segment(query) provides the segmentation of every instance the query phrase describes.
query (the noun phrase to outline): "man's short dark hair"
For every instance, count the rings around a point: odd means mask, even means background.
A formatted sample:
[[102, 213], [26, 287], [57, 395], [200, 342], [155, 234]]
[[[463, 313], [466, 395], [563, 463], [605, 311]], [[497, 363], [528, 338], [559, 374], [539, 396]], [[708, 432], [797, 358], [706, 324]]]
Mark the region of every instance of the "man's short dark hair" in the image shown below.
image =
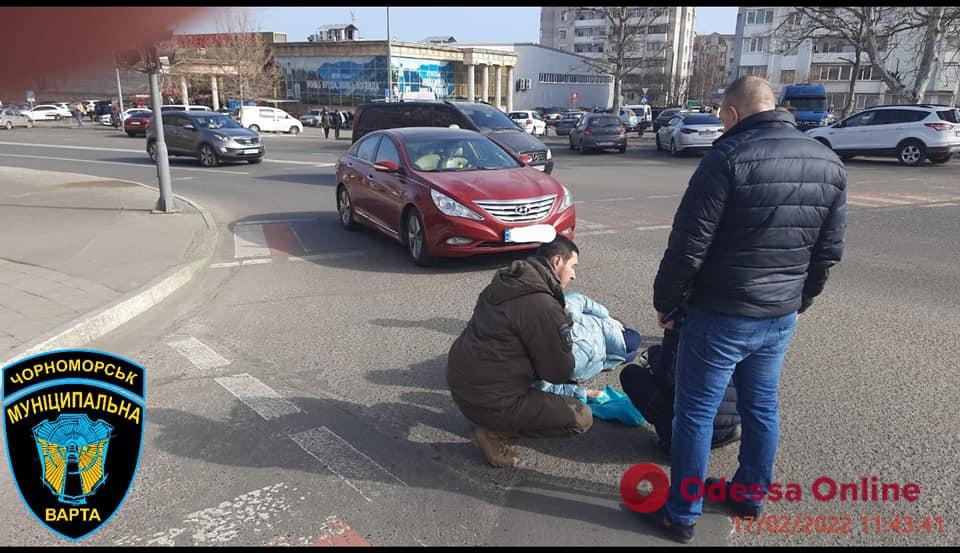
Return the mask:
[[579, 255], [579, 250], [573, 241], [563, 236], [557, 235], [553, 241], [548, 243], [543, 243], [537, 250], [535, 255], [549, 260], [554, 256], [559, 255], [564, 262], [568, 261], [575, 252]]

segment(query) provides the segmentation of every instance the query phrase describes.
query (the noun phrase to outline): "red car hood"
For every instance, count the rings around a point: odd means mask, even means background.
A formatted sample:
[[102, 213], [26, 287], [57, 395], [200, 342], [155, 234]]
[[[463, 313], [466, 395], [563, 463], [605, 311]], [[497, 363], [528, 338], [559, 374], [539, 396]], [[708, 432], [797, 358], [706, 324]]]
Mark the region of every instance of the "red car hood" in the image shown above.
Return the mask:
[[420, 173], [425, 181], [433, 185], [439, 190], [459, 201], [498, 200], [524, 199], [554, 194], [562, 197], [563, 191], [559, 182], [549, 175], [528, 167], [512, 169], [465, 171], [460, 172]]

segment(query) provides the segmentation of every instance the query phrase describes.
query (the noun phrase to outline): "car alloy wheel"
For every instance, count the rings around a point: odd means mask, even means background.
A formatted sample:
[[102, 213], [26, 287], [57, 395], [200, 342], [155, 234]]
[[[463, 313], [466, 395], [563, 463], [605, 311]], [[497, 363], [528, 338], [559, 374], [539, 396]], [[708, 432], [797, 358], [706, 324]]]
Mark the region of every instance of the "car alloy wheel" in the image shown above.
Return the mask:
[[920, 165], [925, 155], [925, 149], [922, 144], [916, 141], [908, 141], [901, 146], [898, 152], [898, 158], [901, 163], [908, 166], [916, 166]]
[[294, 126], [290, 128], [288, 132], [292, 135], [296, 135], [300, 132], [298, 127]]
[[13, 126], [12, 122], [8, 121], [4, 125], [7, 130], [12, 130]]
[[200, 164], [205, 167], [213, 167], [218, 165], [217, 155], [211, 146], [205, 144], [200, 147], [199, 154]]
[[436, 258], [426, 253], [426, 239], [425, 230], [420, 216], [416, 209], [409, 209], [406, 219], [406, 243], [410, 256], [417, 265], [422, 266], [431, 266], [435, 264]]
[[340, 185], [337, 190], [337, 207], [341, 224], [345, 230], [355, 230], [357, 226], [353, 216], [353, 210], [351, 201], [348, 193], [346, 189], [343, 185]]
[[679, 152], [676, 147], [675, 139], [671, 139], [670, 148], [670, 153], [672, 156], [676, 156], [680, 153]]

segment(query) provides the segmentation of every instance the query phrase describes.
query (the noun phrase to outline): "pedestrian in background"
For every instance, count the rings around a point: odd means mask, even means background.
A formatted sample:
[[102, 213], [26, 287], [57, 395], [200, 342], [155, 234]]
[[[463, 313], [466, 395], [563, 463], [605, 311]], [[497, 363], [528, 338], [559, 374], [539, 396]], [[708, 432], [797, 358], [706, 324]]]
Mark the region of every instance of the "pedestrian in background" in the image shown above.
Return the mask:
[[[676, 318], [680, 317], [676, 391], [671, 450], [671, 487], [666, 506], [643, 518], [684, 544], [693, 540], [695, 524], [702, 512], [702, 499], [686, 500], [680, 486], [686, 486], [687, 496], [716, 482], [706, 478], [714, 419], [732, 375], [737, 392], [737, 408], [743, 420], [738, 468], [724, 493], [727, 506], [741, 516], [757, 516], [772, 477], [779, 439], [778, 386], [782, 365], [794, 331], [798, 312], [804, 312], [826, 285], [829, 268], [841, 260], [845, 228], [846, 170], [834, 151], [798, 130], [790, 113], [778, 110], [771, 85], [759, 76], [740, 77], [726, 89], [719, 114], [725, 130], [693, 174], [676, 213], [666, 249], [654, 283], [654, 302], [660, 327], [673, 331]], [[760, 493], [730, 495], [732, 484]]]
[[340, 130], [342, 122], [339, 111], [334, 111], [331, 115], [331, 123], [334, 130], [335, 139], [339, 139], [340, 134]]
[[330, 113], [325, 110], [321, 113], [321, 117], [320, 119], [322, 128], [323, 128], [325, 139], [329, 139], [329, 133], [332, 121]]
[[83, 126], [83, 118], [86, 113], [86, 108], [82, 101], [76, 103], [74, 111], [74, 115], [77, 120], [78, 124], [78, 128]]

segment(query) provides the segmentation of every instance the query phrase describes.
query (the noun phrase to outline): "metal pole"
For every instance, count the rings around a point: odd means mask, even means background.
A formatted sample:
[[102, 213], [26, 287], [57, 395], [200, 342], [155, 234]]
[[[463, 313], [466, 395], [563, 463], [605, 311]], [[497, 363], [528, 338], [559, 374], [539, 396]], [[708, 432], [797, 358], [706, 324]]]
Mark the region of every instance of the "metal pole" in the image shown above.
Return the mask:
[[162, 119], [162, 105], [159, 88], [158, 69], [154, 69], [149, 72], [149, 80], [156, 138], [156, 162], [160, 195], [153, 213], [176, 213], [172, 191], [167, 148], [165, 143]]
[[389, 7], [386, 7], [387, 25], [387, 88], [388, 100], [393, 100], [392, 87], [392, 41], [390, 27], [390, 16]]
[[119, 106], [121, 117], [124, 110], [122, 96], [121, 82], [120, 79], [119, 69], [117, 66], [116, 71], [118, 94]]

